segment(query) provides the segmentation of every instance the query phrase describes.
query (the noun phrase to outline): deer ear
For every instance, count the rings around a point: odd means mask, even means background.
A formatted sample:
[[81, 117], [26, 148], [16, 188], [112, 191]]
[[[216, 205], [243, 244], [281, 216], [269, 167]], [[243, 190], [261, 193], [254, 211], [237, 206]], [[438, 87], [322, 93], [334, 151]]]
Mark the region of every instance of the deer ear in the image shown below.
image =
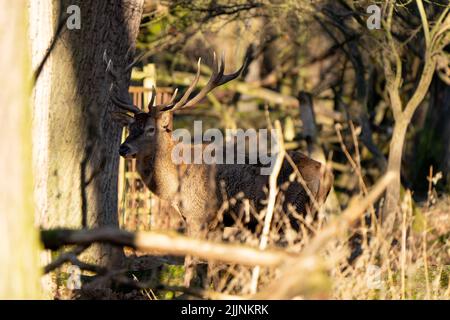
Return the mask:
[[119, 112], [111, 112], [111, 116], [113, 120], [121, 126], [127, 126], [133, 123], [135, 120], [133, 117], [125, 113]]
[[163, 128], [167, 130], [172, 131], [173, 127], [173, 113], [169, 111], [170, 112], [162, 112], [159, 119], [159, 125]]

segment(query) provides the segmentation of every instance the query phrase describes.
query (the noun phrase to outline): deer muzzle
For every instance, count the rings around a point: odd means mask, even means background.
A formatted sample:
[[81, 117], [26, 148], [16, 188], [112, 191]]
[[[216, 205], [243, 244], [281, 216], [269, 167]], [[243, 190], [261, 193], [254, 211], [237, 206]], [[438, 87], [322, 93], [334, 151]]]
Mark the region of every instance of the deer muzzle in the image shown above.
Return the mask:
[[135, 158], [136, 156], [137, 151], [133, 148], [127, 144], [122, 144], [119, 149], [119, 155], [125, 158]]

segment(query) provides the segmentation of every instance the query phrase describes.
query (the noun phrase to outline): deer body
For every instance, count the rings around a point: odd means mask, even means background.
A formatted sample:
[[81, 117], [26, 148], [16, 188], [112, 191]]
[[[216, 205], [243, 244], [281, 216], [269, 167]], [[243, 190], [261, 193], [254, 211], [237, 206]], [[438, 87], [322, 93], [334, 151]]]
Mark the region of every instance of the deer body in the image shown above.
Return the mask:
[[[175, 164], [172, 158], [172, 152], [176, 144], [172, 139], [171, 114], [168, 119], [155, 118], [155, 124], [156, 130], [153, 138], [146, 147], [141, 145], [140, 152], [136, 154], [137, 169], [142, 179], [153, 194], [171, 203], [181, 214], [186, 220], [188, 234], [199, 238], [202, 230], [207, 231], [209, 223], [214, 220], [224, 201], [235, 198], [239, 195], [244, 199], [250, 200], [254, 208], [258, 211], [263, 207], [262, 203], [267, 197], [265, 190], [268, 186], [268, 176], [261, 175], [259, 164]], [[330, 175], [321, 164], [298, 152], [289, 152], [290, 156], [296, 164], [298, 169], [312, 194], [317, 202], [321, 202], [326, 196], [331, 185]], [[278, 177], [279, 186], [289, 182], [289, 185], [285, 191], [283, 206], [287, 213], [291, 204], [298, 213], [305, 213], [307, 209], [312, 209], [310, 199], [303, 187], [297, 181], [289, 181], [290, 175], [295, 171], [286, 160]], [[128, 151], [134, 149], [132, 141], [125, 141], [121, 150]], [[328, 183], [323, 179], [328, 177]]]

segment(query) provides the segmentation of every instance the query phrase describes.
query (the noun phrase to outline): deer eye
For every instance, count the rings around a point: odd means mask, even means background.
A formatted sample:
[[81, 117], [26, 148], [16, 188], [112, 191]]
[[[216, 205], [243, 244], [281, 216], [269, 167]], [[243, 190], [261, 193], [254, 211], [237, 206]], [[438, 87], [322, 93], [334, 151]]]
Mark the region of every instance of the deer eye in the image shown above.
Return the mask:
[[147, 135], [149, 136], [154, 134], [155, 130], [155, 128], [153, 127], [151, 127], [147, 129], [147, 131], [146, 135]]

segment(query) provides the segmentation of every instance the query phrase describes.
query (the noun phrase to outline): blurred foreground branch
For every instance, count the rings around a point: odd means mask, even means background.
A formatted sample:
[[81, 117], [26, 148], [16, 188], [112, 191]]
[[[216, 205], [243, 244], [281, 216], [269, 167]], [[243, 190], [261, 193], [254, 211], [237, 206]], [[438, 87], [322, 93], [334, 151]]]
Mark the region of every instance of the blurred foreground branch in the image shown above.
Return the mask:
[[113, 228], [104, 227], [102, 228], [87, 230], [73, 230], [63, 229], [45, 230], [41, 232], [41, 238], [45, 248], [54, 250], [65, 245], [88, 245], [95, 242], [109, 243], [114, 245], [131, 247], [137, 250], [157, 255], [174, 255], [179, 256], [192, 255], [205, 260], [221, 261], [227, 263], [236, 263], [248, 266], [252, 266], [259, 265], [267, 267], [276, 267], [287, 261], [294, 259], [295, 255], [279, 250], [259, 250], [251, 247], [240, 245], [221, 243], [217, 243], [194, 239], [173, 233], [153, 232], [139, 232], [133, 233]]

